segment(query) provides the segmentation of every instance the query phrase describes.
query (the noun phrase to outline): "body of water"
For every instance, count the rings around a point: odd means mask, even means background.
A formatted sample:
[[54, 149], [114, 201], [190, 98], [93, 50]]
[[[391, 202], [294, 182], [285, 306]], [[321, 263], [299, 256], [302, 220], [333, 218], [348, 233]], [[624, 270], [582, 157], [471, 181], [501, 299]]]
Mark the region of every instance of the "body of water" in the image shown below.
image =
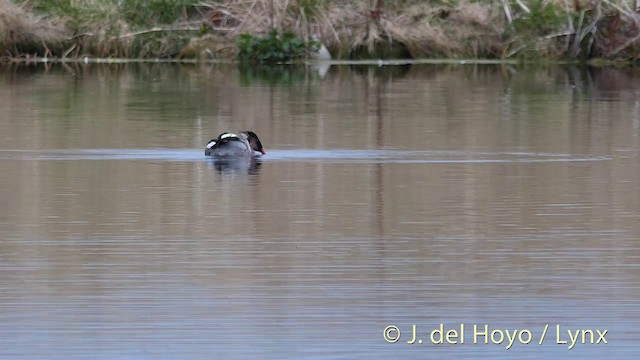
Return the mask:
[[[634, 359], [640, 349], [637, 335], [640, 331], [640, 84], [638, 71], [624, 69], [526, 68], [510, 65], [333, 66], [321, 76], [311, 68], [248, 68], [225, 65], [113, 65], [4, 67], [0, 76], [0, 359], [326, 359], [525, 358]], [[204, 157], [204, 145], [221, 132], [251, 129], [259, 135], [268, 154], [256, 162], [221, 163]]]

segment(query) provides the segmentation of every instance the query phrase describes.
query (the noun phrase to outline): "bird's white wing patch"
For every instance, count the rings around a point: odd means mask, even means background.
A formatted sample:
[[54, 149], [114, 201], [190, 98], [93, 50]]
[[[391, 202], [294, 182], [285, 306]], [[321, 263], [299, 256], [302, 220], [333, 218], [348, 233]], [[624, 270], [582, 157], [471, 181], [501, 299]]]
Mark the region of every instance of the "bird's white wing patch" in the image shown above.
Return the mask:
[[220, 139], [223, 139], [231, 137], [237, 137], [235, 138], [239, 137], [235, 134], [233, 133], [225, 133], [220, 136]]
[[217, 141], [213, 140], [209, 142], [206, 146], [207, 149], [211, 149], [216, 143], [216, 142]]

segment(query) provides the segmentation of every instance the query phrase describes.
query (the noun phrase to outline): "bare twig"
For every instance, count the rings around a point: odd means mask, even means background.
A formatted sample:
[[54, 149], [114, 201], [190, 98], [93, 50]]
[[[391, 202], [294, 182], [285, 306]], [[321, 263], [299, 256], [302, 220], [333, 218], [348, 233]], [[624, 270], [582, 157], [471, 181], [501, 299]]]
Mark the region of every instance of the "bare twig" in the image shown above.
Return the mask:
[[[626, 9], [624, 9], [608, 0], [603, 0], [603, 1], [634, 21], [637, 29], [640, 28], [640, 17], [634, 12], [630, 9], [628, 4], [624, 1], [623, 3]], [[624, 43], [611, 51], [608, 52], [607, 55], [609, 57], [613, 56], [630, 46], [640, 39], [640, 30], [638, 35], [628, 40]]]
[[278, 23], [277, 27], [279, 28], [281, 27], [283, 18], [286, 16], [286, 12], [289, 5], [289, 0], [286, 0], [285, 2], [284, 9], [282, 15], [278, 17]]
[[334, 36], [335, 41], [339, 44], [341, 43], [339, 34], [333, 25], [330, 18], [328, 16], [324, 15], [323, 16], [324, 21], [327, 25], [328, 23], [328, 27], [331, 31]]
[[526, 45], [521, 45], [513, 49], [506, 54], [505, 58], [508, 58], [514, 55], [518, 52], [526, 47]]
[[211, 29], [215, 31], [226, 32], [230, 32], [237, 31], [237, 28], [233, 27], [211, 27]]
[[44, 58], [48, 58], [48, 57], [53, 55], [52, 53], [46, 44], [44, 40], [41, 40], [43, 46], [45, 50], [44, 54]]
[[562, 31], [564, 32], [560, 32], [549, 34], [544, 36], [543, 39], [550, 39], [564, 36], [568, 36], [569, 37], [576, 34], [575, 31]]
[[521, 8], [521, 9], [527, 13], [530, 13], [530, 9], [520, 0], [515, 0], [515, 1]]
[[507, 0], [502, 0], [503, 8], [509, 24], [511, 24], [513, 20], [509, 4]]
[[298, 24], [305, 24], [301, 26], [303, 27], [302, 28], [306, 29], [307, 33], [309, 33], [309, 24], [305, 14], [302, 8], [299, 8], [300, 16], [298, 19]]
[[628, 17], [633, 20], [636, 24], [636, 25], [640, 25], [640, 18], [635, 12], [631, 11], [631, 10], [626, 2], [623, 2], [623, 3], [627, 9], [623, 9], [623, 8], [614, 3], [609, 0], [602, 0], [610, 6], [614, 8], [624, 15]]
[[637, 41], [640, 40], [640, 33], [633, 38], [628, 40], [623, 44], [606, 54], [610, 57], [615, 55], [630, 46]]
[[69, 54], [70, 53], [75, 49], [77, 45], [75, 44], [73, 44], [70, 48], [63, 53], [62, 59], [66, 59]]
[[584, 20], [584, 18], [585, 10], [581, 10], [578, 24], [578, 28], [573, 40], [573, 44], [571, 52], [571, 57], [573, 58], [577, 57], [577, 56], [579, 52], [579, 45], [581, 42], [583, 38], [582, 33], [582, 24]]
[[258, 0], [254, 0], [253, 2], [246, 13], [245, 16], [238, 27], [238, 28], [242, 28], [243, 26], [246, 22], [248, 18], [251, 14]]
[[584, 34], [590, 33], [591, 35], [589, 42], [589, 44], [585, 50], [587, 51], [587, 55], [591, 54], [593, 44], [595, 43], [596, 32], [597, 30], [597, 25], [600, 20], [601, 16], [601, 4], [602, 0], [597, 0], [594, 6], [596, 10], [596, 12], [591, 23], [585, 29]]
[[[567, 17], [568, 28], [570, 32], [574, 32], [575, 31], [571, 17], [571, 12], [570, 14], [568, 0], [564, 0], [565, 5], [565, 9]], [[570, 37], [565, 38], [565, 52], [569, 52]]]
[[155, 27], [150, 29], [129, 33], [113, 38], [115, 40], [123, 39], [124, 38], [136, 36], [150, 33], [159, 32], [163, 32], [186, 31], [200, 31], [200, 27], [186, 26], [188, 27], [173, 27], [165, 28]]
[[[389, 30], [387, 26], [382, 26], [382, 27], [384, 31], [387, 36], [388, 42], [389, 42], [389, 46], [392, 46], [393, 40], [393, 39]], [[383, 20], [386, 21], [388, 20]]]

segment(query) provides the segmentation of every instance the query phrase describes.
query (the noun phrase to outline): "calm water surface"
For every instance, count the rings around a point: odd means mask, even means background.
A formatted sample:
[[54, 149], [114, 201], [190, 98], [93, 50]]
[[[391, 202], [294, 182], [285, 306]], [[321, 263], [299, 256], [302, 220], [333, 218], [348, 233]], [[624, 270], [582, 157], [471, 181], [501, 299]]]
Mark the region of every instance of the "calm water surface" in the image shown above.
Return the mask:
[[[18, 67], [0, 71], [0, 359], [325, 359], [526, 358], [635, 359], [640, 347], [640, 73], [623, 69], [525, 69], [509, 66], [332, 67], [323, 77], [311, 69], [157, 65]], [[222, 164], [203, 158], [203, 145], [222, 131], [251, 129], [260, 135], [268, 154], [256, 164]], [[485, 344], [482, 335], [474, 345], [473, 324], [531, 335], [530, 344]], [[445, 330], [464, 327], [464, 344], [432, 345], [428, 334], [443, 322]], [[568, 331], [586, 329], [606, 331], [606, 344], [577, 343], [571, 351]], [[385, 342], [383, 330], [392, 324], [400, 329], [399, 342]], [[413, 323], [423, 343], [410, 345]], [[538, 345], [546, 324], [550, 325], [542, 345]]]

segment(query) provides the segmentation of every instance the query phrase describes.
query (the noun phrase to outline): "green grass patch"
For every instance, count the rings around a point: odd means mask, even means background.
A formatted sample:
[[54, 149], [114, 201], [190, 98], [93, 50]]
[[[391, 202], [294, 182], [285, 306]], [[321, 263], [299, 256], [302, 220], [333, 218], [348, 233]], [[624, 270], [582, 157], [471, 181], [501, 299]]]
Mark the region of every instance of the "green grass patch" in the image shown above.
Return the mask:
[[282, 31], [275, 29], [269, 32], [266, 36], [257, 36], [249, 34], [242, 34], [237, 39], [237, 45], [239, 50], [238, 57], [240, 61], [245, 62], [270, 63], [276, 63], [289, 62], [306, 58], [310, 52], [318, 50], [319, 43], [312, 40], [308, 42], [303, 40], [290, 31]]
[[530, 3], [529, 6], [530, 12], [522, 14], [521, 16], [514, 19], [513, 26], [515, 31], [521, 33], [529, 33], [538, 35], [545, 34], [558, 29], [561, 26], [567, 22], [566, 13], [561, 7], [554, 3], [537, 0]]

